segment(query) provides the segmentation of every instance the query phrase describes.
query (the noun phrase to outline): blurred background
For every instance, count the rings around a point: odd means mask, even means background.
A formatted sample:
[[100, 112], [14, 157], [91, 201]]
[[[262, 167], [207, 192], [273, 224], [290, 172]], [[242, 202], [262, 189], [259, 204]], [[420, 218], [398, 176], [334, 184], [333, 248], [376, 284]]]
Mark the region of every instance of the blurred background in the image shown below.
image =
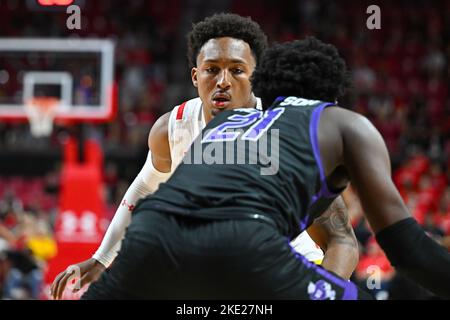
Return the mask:
[[[193, 24], [214, 13], [231, 12], [250, 17], [261, 25], [271, 43], [299, 39], [311, 34], [336, 46], [346, 61], [351, 74], [353, 86], [339, 104], [367, 116], [381, 132], [388, 146], [392, 162], [393, 178], [412, 214], [435, 239], [450, 248], [450, 138], [449, 60], [450, 56], [450, 1], [354, 1], [308, 0], [248, 1], [226, 0], [215, 1], [183, 0], [150, 1], [132, 0], [71, 1], [81, 7], [81, 30], [70, 30], [66, 27], [67, 13], [61, 9], [40, 5], [38, 1], [5, 0], [0, 2], [0, 38], [38, 37], [111, 39], [115, 42], [114, 78], [118, 89], [116, 118], [112, 121], [100, 124], [85, 124], [83, 128], [86, 135], [99, 143], [103, 152], [102, 195], [106, 206], [98, 224], [102, 235], [129, 185], [142, 167], [148, 150], [147, 141], [148, 132], [157, 118], [177, 105], [197, 95], [191, 81], [186, 55], [186, 36]], [[61, 180], [64, 152], [61, 145], [76, 129], [57, 124], [49, 138], [36, 138], [31, 135], [28, 122], [0, 122], [0, 296], [4, 299], [46, 299], [45, 275], [50, 262], [60, 254], [55, 233], [60, 207]], [[349, 210], [360, 245], [360, 263], [352, 279], [358, 282], [379, 299], [435, 299], [432, 294], [396, 274], [375, 241], [362, 215], [356, 195]], [[16, 91], [9, 68], [0, 62], [0, 99]], [[381, 10], [381, 30], [370, 30], [366, 28], [367, 6], [377, 4]], [[371, 289], [366, 287], [372, 264], [379, 267], [381, 285]], [[86, 80], [82, 86], [96, 86]]]

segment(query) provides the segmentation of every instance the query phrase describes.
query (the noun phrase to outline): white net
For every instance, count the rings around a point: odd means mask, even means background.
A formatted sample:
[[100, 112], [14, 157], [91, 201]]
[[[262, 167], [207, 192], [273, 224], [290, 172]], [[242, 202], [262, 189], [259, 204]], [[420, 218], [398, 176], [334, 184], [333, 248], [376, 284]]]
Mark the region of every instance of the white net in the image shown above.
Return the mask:
[[25, 105], [25, 110], [30, 124], [30, 128], [31, 134], [35, 137], [47, 137], [51, 135], [53, 129], [53, 125], [56, 114], [57, 108], [60, 102], [59, 99], [51, 97], [36, 97], [29, 100]]

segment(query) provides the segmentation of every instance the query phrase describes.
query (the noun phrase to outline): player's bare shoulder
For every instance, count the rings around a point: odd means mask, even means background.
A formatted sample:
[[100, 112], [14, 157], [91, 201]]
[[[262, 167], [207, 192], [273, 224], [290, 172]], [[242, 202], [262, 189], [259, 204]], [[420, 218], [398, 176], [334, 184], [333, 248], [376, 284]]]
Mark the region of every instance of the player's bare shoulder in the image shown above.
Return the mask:
[[168, 128], [170, 113], [172, 112], [167, 112], [160, 117], [154, 124], [151, 129], [148, 138], [148, 146], [152, 154], [152, 158], [153, 164], [155, 168], [162, 172], [169, 172], [171, 167], [171, 161], [170, 148], [168, 136]]
[[326, 128], [333, 128], [338, 130], [342, 130], [355, 121], [359, 121], [363, 116], [357, 113], [352, 111], [336, 105], [337, 106], [332, 106], [325, 108], [321, 116], [322, 121], [326, 122]]
[[327, 176], [336, 170], [340, 166], [345, 165], [349, 165], [348, 160], [367, 148], [368, 144], [371, 144], [380, 139], [376, 136], [380, 134], [377, 131], [367, 118], [357, 113], [338, 106], [332, 106], [324, 109], [320, 117], [319, 131], [318, 136], [321, 158]]
[[337, 106], [329, 107], [324, 110], [321, 116], [320, 132], [324, 134], [327, 140], [335, 144], [344, 146], [345, 145], [349, 146], [350, 142], [352, 145], [362, 143], [366, 140], [373, 138], [373, 135], [377, 133], [376, 129], [368, 119], [362, 115], [350, 110]]
[[156, 122], [153, 125], [149, 133], [148, 140], [148, 144], [149, 148], [153, 151], [153, 147], [158, 144], [157, 148], [161, 143], [167, 143], [168, 145], [168, 130], [169, 120], [171, 112], [169, 111], [158, 118]]
[[384, 144], [383, 139], [378, 131], [372, 123], [364, 116], [355, 112], [339, 107], [331, 107], [326, 109], [322, 115], [328, 126], [340, 132], [335, 132], [342, 140], [347, 149], [352, 149], [357, 151], [366, 150], [368, 146], [372, 146], [375, 149], [383, 149]]

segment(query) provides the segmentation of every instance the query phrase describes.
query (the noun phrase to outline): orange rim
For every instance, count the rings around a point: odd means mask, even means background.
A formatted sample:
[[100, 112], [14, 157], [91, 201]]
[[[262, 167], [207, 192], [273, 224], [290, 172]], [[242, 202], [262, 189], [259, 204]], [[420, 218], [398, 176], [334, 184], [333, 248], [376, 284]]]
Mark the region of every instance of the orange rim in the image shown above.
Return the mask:
[[27, 101], [27, 105], [33, 107], [37, 108], [38, 110], [42, 110], [42, 112], [55, 108], [58, 104], [60, 100], [56, 98], [52, 97], [36, 97], [32, 98]]

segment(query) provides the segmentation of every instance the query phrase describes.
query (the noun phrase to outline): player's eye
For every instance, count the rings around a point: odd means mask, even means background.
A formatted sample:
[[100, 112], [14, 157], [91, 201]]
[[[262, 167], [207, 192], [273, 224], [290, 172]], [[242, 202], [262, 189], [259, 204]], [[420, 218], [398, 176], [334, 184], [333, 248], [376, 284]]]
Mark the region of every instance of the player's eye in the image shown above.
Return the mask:
[[219, 68], [213, 67], [209, 67], [205, 69], [207, 71], [205, 72], [212, 73], [217, 73], [218, 69]]
[[235, 74], [240, 74], [244, 73], [244, 70], [240, 68], [236, 68], [232, 69], [232, 72]]

